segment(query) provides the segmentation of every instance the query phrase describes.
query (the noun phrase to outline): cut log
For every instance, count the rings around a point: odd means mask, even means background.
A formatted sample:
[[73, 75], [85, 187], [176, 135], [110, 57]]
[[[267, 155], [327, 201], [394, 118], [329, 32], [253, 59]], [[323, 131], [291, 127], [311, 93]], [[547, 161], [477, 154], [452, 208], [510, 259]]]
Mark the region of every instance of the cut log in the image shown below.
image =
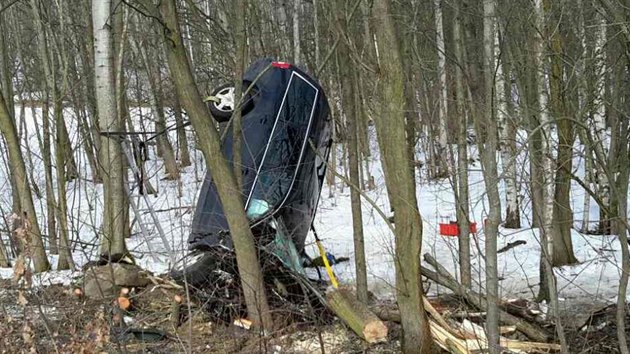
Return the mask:
[[356, 299], [353, 293], [347, 289], [341, 288], [328, 291], [326, 295], [328, 307], [340, 318], [359, 336], [369, 343], [383, 342], [387, 340], [388, 329], [385, 325], [375, 314], [370, 311], [366, 305]]
[[[487, 310], [487, 303], [485, 295], [466, 288], [457, 282], [455, 278], [440, 264], [429, 254], [425, 254], [423, 259], [437, 270], [433, 271], [423, 266], [421, 268], [422, 275], [452, 290], [452, 291], [466, 299], [469, 303], [481, 310]], [[499, 314], [501, 322], [510, 325], [514, 325], [518, 330], [537, 342], [546, 342], [549, 338], [549, 334], [539, 327], [533, 324], [506, 312], [507, 311], [500, 310]]]

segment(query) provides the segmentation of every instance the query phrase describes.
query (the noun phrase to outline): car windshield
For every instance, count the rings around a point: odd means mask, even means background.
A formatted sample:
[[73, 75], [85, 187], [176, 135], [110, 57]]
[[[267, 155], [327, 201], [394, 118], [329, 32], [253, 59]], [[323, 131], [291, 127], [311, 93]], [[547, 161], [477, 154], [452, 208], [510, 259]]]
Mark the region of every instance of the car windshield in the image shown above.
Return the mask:
[[273, 128], [272, 135], [266, 148], [265, 155], [254, 186], [248, 199], [248, 205], [257, 202], [264, 201], [268, 205], [280, 208], [295, 182], [295, 176], [303, 155], [308, 133], [311, 127], [313, 112], [318, 95], [318, 89], [303, 78], [300, 74], [293, 72], [283, 99], [282, 105], [278, 113], [278, 117]]

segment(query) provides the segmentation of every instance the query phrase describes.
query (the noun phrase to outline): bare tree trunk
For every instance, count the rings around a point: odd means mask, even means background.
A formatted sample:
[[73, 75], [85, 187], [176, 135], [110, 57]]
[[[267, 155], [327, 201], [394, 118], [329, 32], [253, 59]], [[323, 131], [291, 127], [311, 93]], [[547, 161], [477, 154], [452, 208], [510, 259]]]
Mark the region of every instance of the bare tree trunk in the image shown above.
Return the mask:
[[58, 201], [57, 216], [59, 228], [59, 258], [57, 266], [57, 270], [74, 269], [74, 263], [72, 257], [68, 234], [67, 209], [66, 183], [65, 168], [67, 160], [65, 154], [67, 150], [63, 148], [64, 138], [64, 130], [59, 127], [63, 123], [62, 106], [60, 101], [55, 103], [56, 130], [55, 139], [55, 146], [56, 166]]
[[108, 255], [127, 254], [125, 239], [125, 231], [126, 226], [123, 209], [129, 209], [125, 201], [125, 189], [123, 155], [121, 144], [117, 136], [109, 134], [122, 131], [124, 125], [120, 120], [117, 110], [113, 49], [111, 14], [111, 0], [93, 1], [92, 8], [94, 35], [95, 61], [94, 65], [97, 103], [99, 118], [100, 129], [102, 133], [101, 140], [100, 162], [104, 185], [104, 203], [103, 234], [101, 240], [101, 255]]
[[42, 272], [50, 269], [50, 265], [47, 258], [42, 240], [41, 233], [28, 183], [28, 177], [18, 138], [16, 129], [7, 107], [6, 103], [2, 94], [0, 94], [0, 130], [5, 137], [9, 158], [9, 163], [12, 165], [20, 198], [21, 213], [20, 217], [24, 217], [28, 222], [27, 233], [30, 243], [26, 246], [33, 260], [35, 272]]
[[151, 106], [155, 122], [155, 129], [158, 135], [157, 137], [158, 151], [160, 151], [163, 159], [166, 172], [166, 179], [171, 180], [177, 180], [179, 177], [179, 170], [177, 165], [173, 148], [168, 138], [168, 132], [166, 129], [166, 122], [163, 101], [163, 87], [162, 78], [159, 65], [153, 65], [156, 64], [150, 60], [155, 57], [159, 61], [159, 53], [151, 51], [151, 58], [148, 57], [146, 48], [141, 48], [137, 47], [138, 53], [144, 60], [150, 88], [150, 98]]
[[478, 141], [483, 174], [489, 202], [489, 212], [487, 222], [485, 226], [485, 257], [486, 279], [486, 296], [488, 305], [486, 320], [486, 326], [489, 348], [491, 353], [499, 353], [499, 320], [498, 295], [497, 240], [501, 209], [498, 187], [498, 177], [496, 155], [498, 146], [497, 142], [496, 107], [494, 92], [495, 83], [494, 76], [496, 62], [494, 48], [496, 25], [496, 0], [483, 0], [483, 70], [485, 101], [483, 112], [483, 117], [476, 115], [475, 123], [478, 137], [482, 136], [482, 132], [486, 132], [485, 145], [480, 137]]
[[[551, 120], [546, 107], [549, 95], [551, 98], [551, 106], [554, 114], [558, 114], [560, 102], [559, 92], [560, 88], [559, 82], [562, 77], [562, 68], [558, 57], [552, 61], [549, 81], [550, 87], [548, 92], [546, 88], [546, 72], [547, 63], [544, 59], [544, 39], [551, 39], [551, 45], [554, 51], [559, 51], [560, 44], [554, 36], [557, 35], [556, 24], [551, 23], [551, 2], [547, 0], [536, 0], [536, 23], [541, 35], [537, 42], [538, 46], [535, 56], [539, 71], [538, 82], [541, 110], [541, 128], [543, 132], [543, 156], [544, 192], [543, 222], [541, 231], [542, 249], [541, 260], [545, 279], [547, 283], [548, 295], [541, 292], [540, 297], [545, 295], [550, 305], [550, 312], [555, 324], [556, 330], [562, 349], [563, 353], [567, 353], [568, 349], [563, 327], [559, 315], [559, 307], [556, 278], [553, 269], [553, 255], [557, 246], [554, 234], [555, 227], [554, 222], [555, 187], [553, 161], [551, 154]], [[562, 143], [568, 143], [560, 137]]]
[[9, 261], [5, 247], [4, 242], [0, 236], [0, 267], [6, 268], [11, 266], [11, 264], [9, 262]]
[[555, 192], [553, 200], [553, 211], [552, 217], [554, 223], [552, 237], [553, 248], [552, 261], [552, 266], [560, 266], [577, 263], [573, 250], [571, 231], [573, 227], [573, 213], [570, 202], [571, 179], [573, 154], [573, 145], [575, 137], [571, 115], [567, 112], [566, 99], [564, 95], [563, 78], [563, 60], [561, 56], [563, 51], [558, 32], [554, 30], [551, 39], [551, 47], [552, 51], [550, 85], [551, 109], [555, 118], [559, 142], [558, 146], [555, 181]]
[[405, 141], [405, 115], [402, 108], [406, 107], [404, 90], [401, 54], [389, 0], [375, 0], [373, 9], [375, 16], [375, 31], [381, 57], [380, 79], [382, 94], [382, 112], [375, 117], [382, 162], [385, 167], [385, 176], [390, 202], [395, 211], [396, 229], [395, 227], [396, 239], [395, 254], [397, 301], [401, 314], [401, 321], [403, 332], [401, 347], [403, 353], [434, 353], [434, 347], [427, 317], [423, 306], [420, 267], [422, 224], [417, 205], [415, 185], [415, 178], [408, 170], [408, 149], [402, 144], [390, 143]]
[[[31, 5], [34, 17], [34, 22], [38, 40], [38, 49], [45, 75], [47, 88], [52, 92], [52, 99], [53, 103], [62, 99], [57, 82], [56, 73], [56, 69], [53, 62], [49, 56], [47, 35], [42, 22], [42, 15], [39, 9], [39, 0], [31, 0]], [[67, 178], [71, 180], [78, 177], [77, 165], [73, 155], [72, 145], [70, 141], [65, 122], [58, 129], [64, 130], [63, 135], [65, 139], [63, 146], [66, 151], [67, 160], [66, 173]]]
[[[13, 99], [14, 95], [12, 78], [9, 66], [9, 58], [8, 56], [9, 52], [5, 41], [5, 37], [8, 32], [6, 28], [5, 21], [2, 19], [8, 14], [4, 13], [0, 13], [0, 84], [3, 96], [10, 102], [7, 107], [9, 113], [11, 117], [15, 117]], [[19, 196], [14, 173], [10, 164], [8, 168], [10, 184], [11, 184], [12, 202], [12, 211], [17, 213], [21, 208], [19, 204], [20, 197]]]
[[172, 98], [173, 100], [173, 108], [176, 126], [176, 129], [178, 141], [179, 155], [180, 163], [182, 167], [186, 167], [191, 165], [190, 155], [188, 145], [188, 139], [187, 139], [184, 121], [182, 116], [182, 112], [180, 103], [179, 98], [175, 93]]
[[448, 169], [446, 161], [447, 131], [448, 104], [447, 95], [446, 68], [446, 52], [445, 47], [443, 23], [442, 0], [433, 0], [434, 5], [436, 32], [436, 39], [438, 62], [438, 80], [439, 84], [438, 115], [438, 136], [436, 148], [433, 152], [432, 177], [437, 178], [442, 178], [448, 175]]
[[[358, 94], [356, 86], [357, 79], [350, 54], [349, 42], [342, 40], [337, 48], [339, 57], [339, 77], [342, 93], [342, 98], [347, 124], [347, 134], [349, 165], [349, 175], [351, 183], [360, 187], [359, 174], [360, 163], [357, 136], [357, 125], [360, 118], [360, 110], [356, 103]], [[353, 229], [353, 237], [356, 277], [357, 299], [365, 304], [368, 304], [368, 286], [363, 229], [360, 191], [350, 186]], [[350, 31], [346, 25], [345, 11], [337, 11], [335, 22], [338, 35], [342, 37]], [[336, 3], [338, 8], [342, 9], [346, 8], [346, 0], [340, 0]]]
[[[621, 220], [617, 220], [615, 227], [618, 234], [622, 255], [622, 263], [620, 281], [617, 298], [617, 311], [616, 316], [617, 334], [619, 341], [619, 346], [622, 353], [629, 354], [626, 333], [626, 327], [625, 323], [627, 313], [626, 308], [626, 300], [630, 266], [630, 252], [628, 248], [628, 217], [628, 203], [627, 199], [630, 175], [630, 157], [628, 149], [628, 141], [630, 141], [630, 132], [628, 120], [624, 120], [621, 124], [621, 134], [618, 167], [618, 171], [616, 177], [616, 183], [617, 189], [614, 195], [618, 203], [618, 215], [621, 215]], [[629, 95], [625, 94], [626, 100]], [[627, 102], [624, 106], [628, 107]]]
[[[301, 0], [293, 0], [293, 60], [294, 64], [298, 66], [302, 64], [301, 59], [300, 33], [300, 16]], [[339, 13], [344, 10], [339, 9]]]
[[[168, 0], [161, 3], [159, 8], [160, 14], [155, 14], [163, 20], [169, 31], [164, 31], [167, 51], [167, 57], [172, 78], [183, 106], [190, 116], [192, 124], [198, 135], [199, 146], [202, 150], [209, 170], [212, 170], [214, 180], [228, 223], [233, 241], [246, 304], [249, 316], [259, 328], [270, 329], [272, 325], [272, 321], [255, 244], [244, 209], [242, 199], [232, 197], [240, 193], [234, 173], [221, 153], [219, 137], [217, 131], [207, 123], [211, 119], [208, 111], [195, 84], [180, 33], [175, 0]], [[150, 3], [144, 2], [148, 9], [152, 8]]]
[[506, 63], [506, 56], [503, 51], [503, 43], [500, 39], [500, 32], [498, 29], [495, 33], [495, 41], [494, 46], [497, 69], [496, 76], [497, 118], [498, 122], [499, 146], [502, 165], [502, 173], [506, 186], [506, 214], [504, 227], [517, 229], [521, 227], [520, 218], [516, 170], [516, 129], [514, 125], [514, 119], [510, 114], [509, 106], [511, 106], [512, 97], [510, 81]]
[[[605, 100], [604, 96], [605, 88], [605, 79], [607, 71], [607, 63], [606, 52], [604, 48], [607, 42], [606, 29], [607, 25], [605, 20], [601, 14], [596, 14], [597, 18], [600, 22], [595, 31], [594, 56], [594, 84], [592, 88], [593, 102], [592, 117], [592, 129], [596, 138], [596, 144], [592, 148], [597, 149], [599, 154], [603, 156], [608, 156], [608, 149], [606, 143], [606, 121]], [[596, 177], [598, 196], [605, 206], [600, 208], [599, 232], [603, 234], [611, 234], [610, 220], [612, 216], [609, 214], [611, 197], [610, 192], [610, 182], [606, 173], [604, 165], [596, 164]]]
[[[243, 82], [243, 77], [247, 46], [246, 19], [246, 5], [245, 0], [235, 0], [235, 17], [234, 22], [236, 30], [235, 33], [235, 49], [234, 86], [234, 95], [235, 105], [232, 119], [233, 149], [233, 165], [234, 173], [239, 189], [243, 187], [242, 178], [242, 116], [241, 105]], [[238, 196], [242, 196], [239, 192]]]
[[457, 113], [459, 118], [457, 148], [457, 170], [458, 190], [456, 204], [457, 202], [457, 216], [459, 231], [458, 243], [459, 249], [459, 259], [461, 283], [466, 287], [470, 288], [472, 283], [471, 266], [470, 237], [469, 205], [468, 166], [468, 147], [467, 138], [468, 114], [466, 109], [467, 103], [466, 95], [464, 91], [462, 65], [464, 65], [463, 56], [463, 49], [460, 18], [461, 15], [459, 5], [456, 5], [453, 17], [453, 34], [454, 48], [456, 60], [455, 71], [456, 91], [457, 101], [456, 99]]

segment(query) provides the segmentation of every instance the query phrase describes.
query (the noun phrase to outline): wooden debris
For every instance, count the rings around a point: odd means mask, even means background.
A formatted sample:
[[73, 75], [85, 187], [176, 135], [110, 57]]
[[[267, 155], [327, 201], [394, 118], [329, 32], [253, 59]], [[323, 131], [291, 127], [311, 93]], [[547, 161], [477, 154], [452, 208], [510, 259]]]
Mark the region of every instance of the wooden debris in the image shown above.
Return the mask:
[[[453, 276], [429, 254], [424, 254], [425, 261], [437, 270], [433, 271], [425, 267], [421, 269], [422, 275], [450, 289], [459, 295], [463, 297], [470, 303], [481, 310], [487, 309], [487, 302], [484, 294], [476, 292], [459, 284]], [[503, 310], [499, 310], [500, 322], [510, 325], [514, 325], [518, 330], [537, 342], [544, 342], [549, 339], [549, 335], [543, 329], [536, 325], [510, 314]]]
[[387, 340], [388, 329], [382, 321], [373, 313], [369, 309], [366, 305], [356, 300], [356, 297], [348, 289], [340, 288], [329, 291], [326, 295], [328, 307], [340, 318], [358, 335], [369, 343], [383, 342]]
[[117, 299], [117, 302], [118, 306], [121, 310], [128, 311], [131, 309], [131, 302], [129, 298], [129, 294], [130, 292], [129, 288], [122, 288]]
[[180, 295], [176, 295], [173, 297], [173, 301], [171, 307], [171, 311], [170, 316], [171, 323], [174, 328], [178, 328], [180, 324], [180, 317], [181, 305], [183, 301], [182, 297]]
[[508, 335], [513, 334], [516, 330], [516, 326], [500, 326], [499, 329], [500, 334], [503, 335]]
[[253, 323], [252, 321], [243, 318], [239, 318], [234, 320], [233, 324], [238, 327], [248, 330], [252, 327]]

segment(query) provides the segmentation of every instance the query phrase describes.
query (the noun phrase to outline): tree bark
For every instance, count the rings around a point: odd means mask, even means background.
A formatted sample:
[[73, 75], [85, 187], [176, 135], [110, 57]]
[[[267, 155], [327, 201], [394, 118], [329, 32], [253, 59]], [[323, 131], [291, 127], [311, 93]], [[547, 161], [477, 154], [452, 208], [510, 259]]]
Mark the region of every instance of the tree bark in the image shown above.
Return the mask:
[[464, 50], [461, 34], [460, 9], [460, 5], [455, 5], [455, 12], [453, 16], [453, 34], [454, 48], [456, 60], [455, 70], [456, 90], [456, 103], [458, 118], [457, 163], [457, 198], [456, 202], [459, 233], [458, 241], [459, 251], [459, 265], [461, 282], [465, 287], [470, 287], [472, 283], [470, 241], [470, 226], [468, 166], [468, 144], [467, 140], [468, 122], [468, 113], [466, 109], [468, 103], [464, 89], [462, 66], [464, 64], [462, 51]]
[[[173, 81], [182, 104], [188, 113], [194, 128], [197, 133], [199, 145], [205, 157], [208, 169], [212, 171], [214, 181], [227, 219], [234, 244], [240, 276], [249, 317], [253, 320], [256, 326], [265, 329], [271, 329], [272, 321], [265, 291], [261, 269], [257, 257], [257, 250], [255, 244], [244, 209], [242, 200], [232, 197], [241, 193], [237, 185], [235, 175], [221, 152], [218, 132], [207, 123], [211, 118], [194, 81], [180, 33], [175, 0], [162, 1], [159, 7], [160, 14], [155, 14], [163, 20], [167, 28], [164, 32], [167, 51], [167, 58]], [[149, 2], [147, 8], [152, 8]]]
[[433, 0], [435, 17], [436, 33], [436, 40], [438, 63], [437, 73], [438, 77], [439, 96], [437, 105], [438, 107], [437, 133], [438, 136], [436, 148], [433, 152], [433, 161], [432, 165], [434, 178], [442, 178], [448, 175], [448, 166], [446, 162], [447, 140], [447, 126], [448, 108], [446, 70], [446, 53], [444, 35], [443, 21], [442, 0]]
[[[346, 135], [348, 147], [348, 160], [350, 182], [356, 186], [360, 186], [359, 173], [360, 163], [357, 137], [358, 133], [357, 126], [360, 119], [360, 110], [358, 104], [356, 85], [357, 79], [350, 53], [350, 45], [344, 37], [348, 34], [344, 10], [339, 10], [336, 15], [335, 24], [337, 35], [343, 38], [340, 42], [337, 49], [339, 57], [339, 78], [342, 94], [342, 100], [347, 124]], [[357, 299], [364, 304], [368, 304], [368, 286], [362, 216], [360, 192], [354, 188], [350, 188], [353, 231], [353, 237], [356, 277]], [[345, 0], [338, 0], [336, 4], [339, 9], [347, 8]]]
[[180, 164], [183, 168], [191, 165], [190, 154], [188, 146], [188, 140], [186, 135], [185, 124], [182, 115], [182, 111], [180, 102], [177, 94], [174, 94], [172, 98], [173, 100], [173, 108], [176, 126], [178, 149], [179, 147], [179, 154]]
[[116, 96], [111, 15], [111, 0], [104, 0], [92, 2], [92, 12], [94, 32], [94, 69], [97, 103], [101, 136], [100, 167], [103, 178], [104, 200], [103, 234], [101, 238], [101, 254], [107, 256], [127, 253], [125, 241], [125, 229], [129, 227], [125, 222], [124, 208], [128, 210], [128, 206], [125, 202], [124, 167], [122, 147], [118, 136], [109, 133], [116, 133], [122, 131], [124, 126], [119, 117]]
[[0, 130], [4, 136], [6, 143], [9, 156], [9, 164], [12, 166], [16, 181], [16, 185], [20, 199], [21, 213], [20, 217], [24, 217], [30, 225], [30, 229], [26, 228], [30, 239], [30, 243], [27, 247], [33, 262], [35, 272], [41, 272], [49, 270], [50, 266], [44, 248], [35, 210], [28, 182], [29, 180], [24, 162], [16, 129], [7, 107], [6, 101], [1, 93], [0, 96]]
[[406, 107], [404, 91], [401, 54], [389, 0], [375, 0], [373, 9], [375, 25], [375, 32], [381, 56], [380, 79], [382, 92], [381, 113], [376, 116], [376, 125], [381, 153], [381, 160], [385, 168], [385, 176], [390, 202], [395, 211], [396, 227], [395, 263], [396, 271], [396, 296], [401, 315], [403, 334], [401, 346], [403, 353], [434, 353], [434, 345], [431, 335], [428, 319], [425, 312], [422, 297], [423, 293], [420, 281], [420, 264], [422, 224], [416, 201], [415, 178], [408, 170], [408, 148], [402, 144], [392, 144], [391, 142], [405, 142], [405, 115], [402, 108]]

